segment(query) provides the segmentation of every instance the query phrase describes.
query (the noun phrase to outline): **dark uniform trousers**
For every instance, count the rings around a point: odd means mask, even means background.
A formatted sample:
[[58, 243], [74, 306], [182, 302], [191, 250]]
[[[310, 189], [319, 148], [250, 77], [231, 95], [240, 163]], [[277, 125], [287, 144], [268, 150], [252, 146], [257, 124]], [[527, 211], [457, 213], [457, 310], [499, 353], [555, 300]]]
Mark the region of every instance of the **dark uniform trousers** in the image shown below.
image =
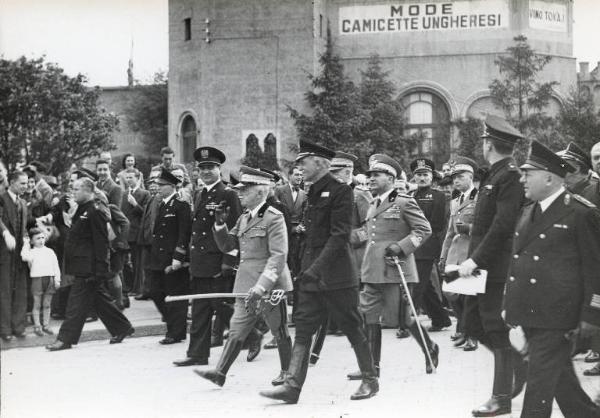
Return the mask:
[[510, 347], [510, 342], [508, 338], [508, 328], [499, 313], [502, 311], [502, 307], [504, 295], [504, 282], [488, 281], [486, 285], [486, 289], [484, 294], [479, 294], [465, 298], [463, 316], [465, 333], [471, 337], [475, 338], [488, 347], [499, 348], [506, 348]]
[[89, 308], [93, 307], [98, 316], [111, 335], [115, 336], [127, 332], [132, 326], [128, 319], [118, 310], [112, 299], [101, 282], [96, 280], [88, 280], [91, 278], [75, 277], [74, 281], [71, 287], [67, 304], [66, 318], [61, 326], [58, 336], [58, 340], [68, 344], [77, 344], [81, 335], [82, 330], [89, 312]]
[[521, 418], [535, 418], [550, 417], [552, 413], [553, 397], [557, 402], [561, 411], [566, 418], [595, 418], [600, 417], [600, 407], [592, 402], [589, 396], [582, 389], [576, 376], [571, 358], [571, 343], [565, 336], [565, 330], [526, 328], [525, 332], [528, 342], [530, 355], [526, 389]]
[[187, 331], [187, 316], [188, 300], [165, 303], [165, 298], [168, 294], [170, 296], [185, 295], [188, 291], [188, 281], [189, 273], [187, 268], [182, 268], [167, 274], [163, 271], [155, 270], [146, 270], [150, 275], [150, 296], [159, 311], [164, 318], [167, 326], [167, 331], [166, 336], [178, 340], [185, 340]]
[[421, 306], [431, 318], [431, 322], [433, 326], [446, 326], [449, 320], [447, 312], [444, 309], [437, 293], [431, 281], [431, 276], [434, 263], [434, 260], [430, 259], [415, 259], [419, 278], [419, 282], [414, 289], [414, 301], [417, 306]]
[[[192, 316], [193, 320], [190, 330], [190, 341], [187, 353], [187, 357], [194, 358], [208, 359], [210, 352], [212, 324], [213, 313], [215, 313], [228, 323], [232, 314], [231, 301], [226, 299], [199, 299], [192, 301]], [[229, 293], [232, 289], [232, 280], [224, 277], [211, 277], [205, 278], [193, 277], [190, 285], [192, 294], [219, 293]]]

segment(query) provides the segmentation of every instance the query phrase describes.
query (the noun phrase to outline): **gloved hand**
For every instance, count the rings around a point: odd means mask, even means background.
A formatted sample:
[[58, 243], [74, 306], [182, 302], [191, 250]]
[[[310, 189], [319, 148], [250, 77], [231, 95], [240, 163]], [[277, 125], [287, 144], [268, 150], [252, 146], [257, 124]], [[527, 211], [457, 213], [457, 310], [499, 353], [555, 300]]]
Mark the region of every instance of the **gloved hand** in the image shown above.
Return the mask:
[[229, 279], [233, 279], [235, 276], [235, 271], [234, 266], [233, 266], [226, 264], [222, 264], [221, 267], [221, 274], [224, 278]]
[[227, 206], [226, 207], [227, 203], [224, 199], [215, 210], [215, 224], [220, 226], [224, 224], [229, 216], [230, 208], [231, 207]]
[[3, 237], [7, 248], [9, 251], [13, 251], [16, 247], [16, 241], [12, 234], [7, 230], [6, 229], [3, 233]]
[[446, 262], [445, 259], [440, 259], [437, 266], [438, 268], [439, 273], [444, 273], [445, 271]]
[[247, 295], [245, 299], [245, 308], [247, 312], [253, 312], [257, 310], [259, 304], [264, 293], [261, 288], [255, 287], [250, 288]]
[[385, 254], [383, 254], [387, 257], [404, 257], [404, 255], [403, 251], [399, 245], [395, 243], [391, 243], [385, 250]]

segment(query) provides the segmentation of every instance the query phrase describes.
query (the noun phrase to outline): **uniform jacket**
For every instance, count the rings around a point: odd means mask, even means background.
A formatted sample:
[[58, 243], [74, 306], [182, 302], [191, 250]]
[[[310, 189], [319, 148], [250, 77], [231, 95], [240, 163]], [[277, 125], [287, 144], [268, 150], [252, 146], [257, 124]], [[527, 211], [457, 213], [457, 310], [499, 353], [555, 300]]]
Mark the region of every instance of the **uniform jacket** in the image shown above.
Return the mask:
[[[445, 264], [460, 264], [468, 258], [468, 250], [470, 239], [470, 231], [473, 220], [475, 209], [477, 190], [475, 187], [468, 197], [467, 195], [461, 205], [459, 201], [460, 195], [456, 198], [451, 200], [450, 205], [450, 214], [445, 238], [443, 244], [440, 260], [444, 260]], [[458, 224], [460, 228], [460, 232], [457, 228]]]
[[[352, 224], [353, 229], [361, 227], [364, 223], [373, 198], [371, 192], [354, 188], [353, 190], [354, 198]], [[360, 245], [352, 245], [352, 250], [354, 259], [357, 269], [360, 275], [362, 262], [364, 255], [366, 246], [364, 243]]]
[[434, 260], [439, 257], [443, 240], [446, 223], [446, 199], [445, 194], [441, 191], [427, 187], [417, 189], [412, 195], [417, 202], [431, 226], [431, 235], [417, 250], [414, 255], [416, 259]]
[[366, 224], [362, 228], [362, 233], [366, 235], [367, 239], [365, 254], [362, 262], [361, 281], [365, 283], [401, 283], [401, 279], [396, 265], [389, 266], [385, 261], [385, 250], [390, 244], [395, 243], [399, 245], [405, 255], [401, 260], [401, 265], [406, 281], [414, 283], [418, 282], [418, 277], [414, 255], [415, 250], [431, 235], [431, 227], [415, 200], [407, 195], [400, 194], [395, 190], [389, 194], [388, 198], [376, 207], [377, 198], [372, 202], [368, 211]]
[[306, 199], [306, 193], [301, 187], [297, 194], [296, 200], [294, 201], [291, 189], [289, 183], [284, 185], [280, 185], [275, 188], [275, 197], [285, 205], [288, 209], [290, 216], [292, 226], [297, 226], [301, 222], [303, 213], [303, 205]]
[[162, 200], [158, 194], [149, 199], [144, 208], [139, 231], [138, 230], [137, 243], [139, 245], [151, 245], [153, 241], [153, 229], [161, 200]]
[[600, 183], [598, 180], [591, 178], [586, 178], [579, 182], [569, 189], [570, 192], [580, 195], [598, 207], [600, 207]]
[[65, 261], [64, 262], [65, 274], [82, 277], [88, 277], [92, 276], [101, 277], [105, 277], [109, 270], [109, 244], [107, 223], [108, 219], [101, 211], [96, 208], [97, 204], [92, 200], [79, 205], [72, 219], [72, 223], [65, 241], [64, 254]]
[[190, 236], [190, 225], [191, 221], [190, 208], [189, 204], [179, 200], [175, 194], [168, 202], [164, 203], [161, 198], [153, 228], [153, 239], [150, 256], [149, 269], [154, 270], [164, 270], [167, 266], [171, 265], [173, 259], [183, 262], [188, 254], [188, 248]]
[[[20, 205], [22, 212], [22, 221], [19, 230], [17, 230], [17, 208], [7, 190], [0, 195], [0, 254], [0, 264], [13, 262], [12, 261], [15, 256], [20, 261], [19, 255], [23, 244], [23, 239], [27, 234], [27, 209], [25, 201], [20, 198], [17, 199], [18, 205]], [[17, 244], [15, 250], [8, 252], [4, 239], [1, 235], [4, 231], [4, 229], [8, 230], [15, 239]]]
[[312, 291], [339, 289], [357, 286], [357, 271], [352, 256], [349, 239], [352, 228], [352, 216], [353, 194], [350, 186], [335, 179], [331, 174], [328, 173], [310, 187], [307, 199], [307, 204], [304, 222], [306, 228], [303, 254], [301, 260], [301, 270], [317, 280], [301, 280], [300, 285], [301, 290]]
[[226, 205], [231, 208], [226, 223], [229, 228], [233, 228], [242, 211], [238, 196], [234, 190], [225, 186], [222, 182], [218, 182], [210, 191], [201, 193], [194, 205], [195, 210], [193, 216], [190, 246], [190, 273], [192, 277], [214, 277], [221, 274], [221, 264], [236, 265], [236, 257], [229, 255], [225, 257], [215, 242], [212, 230], [215, 220], [214, 216], [215, 210], [221, 201], [226, 201]]
[[510, 269], [510, 276], [506, 284], [506, 294], [505, 303], [507, 324], [534, 328], [574, 329], [581, 319], [600, 326], [600, 212], [589, 202], [576, 195], [564, 192], [543, 213], [532, 220], [535, 204], [529, 204], [524, 208], [516, 230]]
[[138, 204], [134, 206], [130, 204], [127, 198], [127, 190], [125, 196], [123, 197], [122, 202], [121, 209], [123, 213], [128, 219], [130, 223], [128, 238], [127, 238], [129, 242], [135, 242], [140, 230], [144, 208], [150, 199], [150, 194], [149, 192], [138, 187], [133, 193], [133, 196]]
[[122, 204], [123, 194], [123, 189], [113, 180], [109, 177], [105, 182], [98, 181], [97, 184], [98, 188], [103, 191], [106, 195], [109, 204], [113, 204], [120, 208]]
[[508, 157], [492, 165], [486, 178], [480, 184], [471, 233], [471, 240], [469, 246], [469, 255], [480, 268], [488, 271], [488, 281], [505, 282], [509, 266], [514, 232], [524, 198], [523, 188], [519, 181], [520, 173], [512, 157]]
[[281, 289], [289, 292], [293, 288], [290, 273], [286, 263], [288, 250], [288, 236], [283, 215], [280, 211], [266, 203], [259, 209], [255, 218], [249, 219], [251, 213], [247, 211], [239, 217], [234, 227], [229, 231], [226, 225], [218, 229], [213, 229], [215, 241], [222, 252], [227, 253], [237, 249], [240, 255], [239, 266], [236, 276], [233, 291], [244, 293], [257, 284], [268, 292], [273, 289]]

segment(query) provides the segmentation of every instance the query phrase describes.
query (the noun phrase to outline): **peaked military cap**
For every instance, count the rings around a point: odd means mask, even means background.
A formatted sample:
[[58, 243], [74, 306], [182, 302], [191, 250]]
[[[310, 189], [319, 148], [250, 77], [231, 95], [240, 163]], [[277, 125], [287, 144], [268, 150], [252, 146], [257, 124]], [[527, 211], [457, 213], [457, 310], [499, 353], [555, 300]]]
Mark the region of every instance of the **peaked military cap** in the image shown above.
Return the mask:
[[242, 165], [239, 170], [238, 183], [233, 187], [238, 188], [242, 188], [246, 186], [257, 185], [270, 185], [274, 180], [273, 175], [262, 170], [249, 167]]
[[415, 160], [410, 164], [410, 168], [413, 173], [421, 172], [425, 171], [434, 173], [433, 172], [435, 169], [435, 165], [433, 161], [429, 159], [425, 158], [419, 158]]
[[220, 165], [225, 162], [226, 158], [223, 152], [213, 147], [205, 146], [199, 148], [195, 150], [193, 155], [195, 160], [198, 162], [198, 165], [209, 164], [213, 164]]
[[372, 173], [379, 172], [391, 175], [395, 178], [399, 177], [402, 172], [402, 169], [398, 162], [392, 158], [384, 154], [373, 154], [369, 159], [369, 169], [366, 173], [368, 176]]
[[266, 173], [271, 175], [272, 177], [272, 181], [273, 183], [277, 183], [281, 180], [281, 176], [277, 173], [274, 171], [262, 168], [259, 168], [259, 170]]
[[85, 177], [90, 179], [95, 182], [99, 181], [98, 180], [98, 175], [94, 172], [88, 169], [82, 167], [73, 171], [73, 174], [75, 174], [79, 177], [77, 178], [81, 178]]
[[544, 170], [558, 175], [563, 178], [569, 172], [574, 172], [575, 168], [564, 160], [563, 158], [553, 152], [542, 144], [537, 141], [533, 140], [531, 146], [531, 150], [528, 158], [525, 163], [520, 168], [523, 170]]
[[557, 152], [557, 156], [558, 155], [567, 161], [575, 161], [584, 164], [588, 169], [588, 170], [592, 168], [591, 158], [585, 151], [574, 142], [570, 142], [565, 150]]
[[297, 162], [309, 156], [316, 156], [328, 159], [329, 160], [333, 159], [335, 155], [335, 151], [329, 149], [323, 146], [304, 140], [300, 140], [300, 151], [296, 158], [296, 162]]
[[353, 168], [358, 159], [355, 155], [339, 151], [337, 151], [334, 157], [331, 162], [330, 171], [334, 171], [339, 170], [345, 168]]
[[453, 175], [465, 172], [469, 172], [474, 174], [478, 168], [477, 163], [468, 157], [458, 156], [454, 161], [454, 163], [452, 167], [452, 171], [451, 175]]
[[54, 188], [58, 187], [58, 182], [56, 177], [55, 176], [47, 175], [49, 176], [45, 176], [44, 178], [47, 184]]
[[488, 115], [485, 121], [485, 129], [481, 138], [486, 139], [494, 139], [513, 145], [517, 142], [518, 139], [523, 138], [523, 134], [511, 125], [503, 118], [493, 115]]
[[160, 175], [156, 178], [156, 183], [160, 185], [162, 185], [169, 184], [174, 186], [180, 183], [180, 179], [179, 179], [175, 176], [168, 170], [163, 168], [161, 171]]

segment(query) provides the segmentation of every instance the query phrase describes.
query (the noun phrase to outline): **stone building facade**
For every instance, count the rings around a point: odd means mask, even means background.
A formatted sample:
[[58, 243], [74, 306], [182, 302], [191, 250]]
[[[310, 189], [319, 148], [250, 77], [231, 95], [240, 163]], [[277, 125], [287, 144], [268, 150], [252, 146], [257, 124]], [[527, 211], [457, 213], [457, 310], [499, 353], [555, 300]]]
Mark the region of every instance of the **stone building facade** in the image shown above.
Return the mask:
[[421, 153], [430, 155], [443, 148], [443, 153], [435, 156], [437, 160], [445, 159], [458, 145], [457, 133], [447, 122], [468, 116], [481, 117], [496, 111], [489, 96], [488, 86], [491, 80], [499, 76], [494, 60], [512, 44], [515, 36], [525, 34], [534, 49], [553, 58], [542, 74], [542, 81], [559, 81], [550, 111], [556, 111], [571, 87], [577, 82], [573, 55], [572, 0], [465, 0], [442, 2], [411, 0], [219, 0], [169, 0], [169, 142], [183, 162], [192, 160], [192, 151], [199, 145], [213, 145], [225, 150], [230, 168], [237, 166], [245, 154], [246, 140], [252, 133], [262, 141], [270, 134], [277, 139], [276, 154], [282, 160], [290, 160], [297, 140], [287, 106], [307, 112], [304, 94], [310, 86], [307, 75], [318, 71], [318, 57], [324, 47], [327, 27], [331, 28], [336, 52], [341, 56], [349, 77], [358, 81], [370, 55], [377, 53], [398, 89], [398, 98], [405, 103], [408, 133], [421, 131], [430, 138], [419, 147]]
[[596, 110], [600, 112], [600, 62], [598, 62], [596, 68], [590, 71], [589, 62], [580, 62], [580, 70], [577, 76], [579, 89], [585, 96], [591, 96]]

